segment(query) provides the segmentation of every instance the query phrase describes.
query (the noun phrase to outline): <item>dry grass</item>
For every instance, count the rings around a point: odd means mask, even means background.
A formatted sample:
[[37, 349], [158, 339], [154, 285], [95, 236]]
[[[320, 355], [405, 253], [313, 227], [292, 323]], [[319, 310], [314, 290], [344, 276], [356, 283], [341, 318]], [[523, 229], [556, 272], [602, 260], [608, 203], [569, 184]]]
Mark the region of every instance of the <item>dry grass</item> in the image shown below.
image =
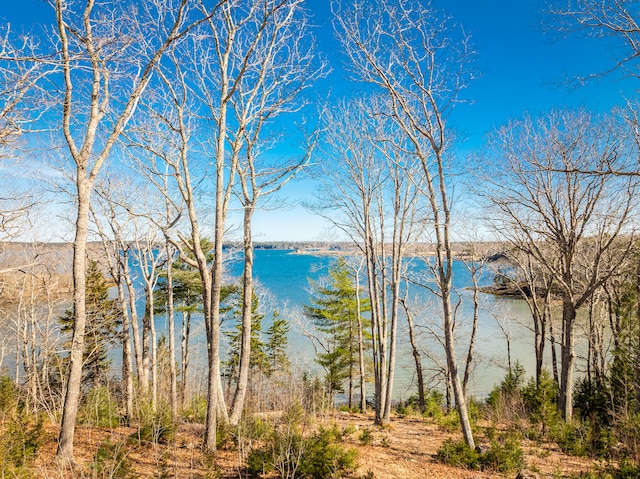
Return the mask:
[[[95, 475], [92, 468], [93, 458], [98, 448], [108, 439], [112, 442], [124, 445], [128, 460], [138, 478], [157, 478], [161, 477], [186, 479], [233, 478], [247, 477], [237, 451], [233, 449], [219, 451], [213, 456], [204, 455], [199, 447], [202, 430], [202, 425], [184, 424], [179, 427], [175, 442], [171, 445], [143, 444], [130, 438], [137, 432], [132, 428], [120, 428], [112, 430], [77, 428], [75, 454], [79, 467], [74, 470], [64, 469], [54, 461], [56, 429], [48, 427], [44, 445], [35, 463], [36, 477], [49, 478], [86, 478], [103, 477]], [[459, 439], [459, 434], [444, 431], [432, 421], [419, 418], [395, 418], [389, 427], [384, 429], [373, 427], [371, 415], [337, 413], [318, 420], [317, 425], [335, 423], [344, 430], [356, 431], [346, 436], [346, 445], [357, 449], [359, 453], [359, 468], [355, 477], [372, 472], [375, 479], [416, 478], [451, 479], [483, 479], [513, 477], [500, 474], [460, 469], [437, 463], [435, 456], [442, 443], [448, 438]], [[523, 445], [527, 467], [538, 472], [540, 478], [569, 477], [593, 467], [593, 461], [568, 456], [549, 446], [539, 447], [526, 441]], [[362, 445], [359, 437], [365, 428], [371, 429], [373, 440], [367, 445]]]

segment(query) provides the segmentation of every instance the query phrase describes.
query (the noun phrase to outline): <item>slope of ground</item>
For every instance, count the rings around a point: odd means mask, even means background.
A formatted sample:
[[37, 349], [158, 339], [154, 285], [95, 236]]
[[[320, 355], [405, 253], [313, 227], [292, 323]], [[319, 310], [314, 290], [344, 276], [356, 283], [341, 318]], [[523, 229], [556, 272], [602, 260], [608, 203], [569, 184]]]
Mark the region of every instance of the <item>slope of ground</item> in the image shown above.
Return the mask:
[[[107, 470], [98, 475], [95, 471], [95, 454], [99, 447], [108, 441], [125, 454], [135, 474], [131, 477], [197, 479], [222, 478], [226, 479], [246, 477], [243, 456], [247, 451], [232, 449], [219, 451], [215, 456], [206, 456], [199, 448], [202, 425], [184, 424], [179, 428], [174, 445], [164, 445], [140, 442], [130, 439], [137, 434], [134, 428], [121, 428], [110, 430], [81, 427], [77, 429], [76, 444], [76, 459], [80, 466], [74, 470], [63, 470], [54, 460], [56, 431], [52, 428], [48, 429], [43, 447], [35, 465], [35, 477], [48, 478], [93, 478], [110, 477]], [[378, 479], [414, 478], [451, 479], [485, 479], [515, 477], [516, 473], [507, 475], [489, 472], [467, 470], [448, 466], [436, 461], [437, 451], [447, 438], [459, 439], [459, 433], [445, 431], [432, 421], [419, 418], [395, 418], [387, 429], [373, 427], [372, 415], [336, 413], [319, 419], [316, 425], [336, 424], [344, 430], [354, 431], [346, 436], [345, 447], [357, 448], [359, 455], [359, 466], [356, 476]], [[523, 446], [527, 468], [535, 471], [539, 478], [571, 477], [594, 466], [593, 461], [565, 455], [549, 445], [542, 446], [525, 442]], [[360, 437], [365, 429], [371, 432], [371, 441], [366, 445], [361, 444]]]

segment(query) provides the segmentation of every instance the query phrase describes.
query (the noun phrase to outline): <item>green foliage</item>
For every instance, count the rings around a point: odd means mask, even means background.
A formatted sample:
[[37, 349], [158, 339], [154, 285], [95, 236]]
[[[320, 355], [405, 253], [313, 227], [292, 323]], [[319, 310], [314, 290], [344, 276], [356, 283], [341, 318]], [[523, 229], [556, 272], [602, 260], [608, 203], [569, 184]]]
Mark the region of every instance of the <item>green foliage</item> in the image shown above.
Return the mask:
[[588, 420], [597, 422], [602, 426], [609, 425], [611, 421], [611, 410], [609, 402], [610, 395], [606, 382], [595, 379], [591, 380], [585, 377], [577, 381], [574, 390], [574, 395], [573, 404], [576, 414], [583, 420]]
[[272, 324], [267, 331], [266, 350], [265, 349], [268, 365], [267, 375], [269, 376], [278, 371], [289, 372], [291, 364], [286, 352], [288, 341], [288, 335], [290, 327], [289, 323], [283, 318], [279, 317], [279, 313], [274, 310]]
[[169, 444], [175, 439], [176, 425], [172, 418], [171, 409], [165, 404], [160, 404], [154, 413], [149, 406], [144, 406], [140, 420], [140, 426], [138, 431], [135, 435], [139, 441], [144, 441], [156, 444]]
[[619, 453], [623, 458], [627, 458], [636, 462], [640, 461], [640, 414], [631, 414], [626, 417], [620, 418], [616, 421], [614, 425], [618, 443], [621, 448]]
[[[236, 381], [238, 377], [241, 348], [242, 332], [242, 288], [237, 285], [228, 285], [223, 288], [221, 302], [221, 312], [227, 318], [234, 322], [233, 328], [224, 332], [225, 336], [229, 339], [229, 347], [228, 358], [223, 364], [225, 368], [225, 374], [231, 382]], [[252, 371], [259, 371], [266, 372], [269, 366], [267, 356], [265, 351], [266, 345], [261, 339], [260, 334], [262, 327], [263, 314], [259, 313], [259, 302], [258, 297], [254, 292], [251, 303], [251, 328], [250, 367]]]
[[552, 436], [562, 451], [568, 454], [579, 456], [595, 456], [603, 458], [608, 458], [612, 457], [613, 449], [617, 442], [610, 428], [603, 428], [595, 422], [574, 420], [572, 423], [561, 423], [552, 430]]
[[525, 371], [522, 365], [517, 361], [515, 366], [508, 371], [501, 383], [493, 389], [486, 400], [486, 404], [493, 416], [494, 420], [503, 421], [519, 420], [524, 414], [524, 406], [521, 391]]
[[440, 419], [443, 415], [443, 409], [444, 397], [442, 393], [435, 390], [431, 390], [425, 399], [425, 409], [422, 416], [434, 419]]
[[222, 423], [218, 425], [216, 433], [216, 446], [218, 450], [229, 450], [234, 448], [237, 446], [238, 434], [238, 428], [229, 424]]
[[506, 473], [515, 471], [520, 469], [524, 466], [523, 451], [518, 440], [512, 437], [508, 437], [500, 441], [492, 441], [490, 447], [484, 452], [480, 452], [476, 449], [472, 449], [463, 441], [454, 441], [451, 439], [446, 440], [437, 453], [437, 460], [455, 467], [477, 470], [488, 470]]
[[513, 472], [521, 469], [524, 465], [524, 454], [518, 438], [508, 436], [502, 441], [492, 441], [488, 450], [480, 455], [481, 468], [484, 470], [490, 470], [505, 473]]
[[182, 419], [187, 422], [192, 423], [204, 423], [206, 419], [207, 409], [207, 399], [205, 395], [196, 395], [191, 399], [189, 403], [185, 408], [182, 413]]
[[449, 411], [445, 414], [441, 415], [437, 420], [439, 427], [448, 432], [453, 432], [460, 429], [460, 421], [458, 413], [455, 409]]
[[541, 425], [540, 435], [545, 436], [550, 428], [560, 421], [560, 415], [557, 406], [558, 387], [548, 370], [542, 370], [537, 384], [533, 376], [522, 389], [521, 393], [530, 423], [534, 425]]
[[451, 439], [447, 439], [439, 449], [436, 457], [438, 461], [455, 467], [473, 469], [480, 469], [480, 453], [468, 446], [463, 440], [455, 441]]
[[579, 475], [580, 479], [637, 479], [640, 475], [640, 465], [627, 460], [622, 460], [617, 467], [611, 464], [604, 466], [596, 467], [595, 470]]
[[137, 477], [130, 464], [127, 457], [127, 451], [125, 445], [121, 443], [113, 443], [109, 438], [102, 443], [95, 453], [92, 466], [98, 478], [121, 479], [129, 479]]
[[16, 406], [18, 401], [18, 393], [17, 388], [13, 380], [8, 375], [0, 376], [0, 412], [4, 415], [11, 413]]
[[108, 388], [103, 386], [99, 386], [92, 389], [84, 400], [80, 410], [78, 419], [79, 423], [89, 426], [101, 428], [114, 428], [118, 427], [120, 423], [120, 419], [117, 405]]
[[330, 401], [332, 401], [335, 393], [344, 392], [344, 383], [348, 378], [353, 385], [355, 375], [358, 368], [358, 322], [359, 318], [362, 325], [363, 335], [369, 328], [369, 321], [361, 315], [370, 310], [369, 301], [364, 297], [360, 297], [355, 284], [346, 262], [343, 258], [339, 258], [337, 262], [330, 268], [328, 285], [324, 286], [311, 282], [315, 295], [311, 305], [304, 305], [304, 313], [306, 317], [313, 321], [315, 327], [324, 338], [317, 341], [321, 350], [317, 355], [316, 361], [325, 371], [325, 381]]
[[[121, 323], [121, 313], [117, 305], [117, 301], [109, 298], [109, 286], [106, 279], [101, 271], [97, 262], [93, 260], [89, 262], [86, 274], [86, 297], [85, 301], [87, 318], [85, 331], [82, 376], [83, 384], [96, 387], [103, 381], [111, 365], [111, 360], [107, 358], [111, 342], [116, 338], [117, 330]], [[61, 324], [61, 331], [69, 334], [73, 331], [75, 320], [75, 311], [69, 308], [59, 320]], [[67, 356], [64, 360], [67, 364], [69, 360]]]
[[324, 399], [323, 401], [324, 393], [323, 388], [320, 380], [317, 376], [309, 377], [308, 373], [304, 372], [303, 375], [303, 408], [309, 413], [314, 413], [318, 410], [321, 410], [324, 404]]
[[[1, 436], [0, 449], [0, 460], [5, 472], [12, 471], [7, 477], [13, 477], [12, 473], [19, 477], [29, 477], [27, 467], [35, 457], [42, 443], [44, 433], [43, 422], [40, 416], [32, 417], [19, 403], [16, 408], [11, 414], [8, 423], [8, 427]], [[4, 471], [1, 477], [5, 477]]]
[[371, 445], [374, 439], [373, 431], [369, 428], [364, 428], [361, 432], [358, 439], [359, 439], [360, 444], [365, 445]]
[[292, 479], [297, 478], [315, 479], [343, 477], [356, 469], [357, 454], [355, 450], [347, 448], [341, 443], [342, 437], [342, 431], [336, 426], [328, 428], [321, 428], [313, 434], [307, 436], [303, 434], [306, 417], [300, 405], [293, 404], [287, 411], [265, 440], [262, 447], [252, 449], [247, 458], [247, 472], [255, 478], [275, 471], [279, 477]]
[[349, 473], [353, 472], [357, 467], [357, 463], [358, 455], [355, 449], [345, 447], [340, 442], [341, 438], [340, 431], [335, 427], [326, 429], [322, 428], [315, 433], [309, 438], [303, 441], [303, 449], [298, 470], [301, 477], [311, 479], [340, 478]]
[[262, 418], [249, 415], [243, 416], [243, 417], [239, 426], [238, 437], [248, 441], [261, 440], [273, 434], [274, 428], [273, 426]]
[[491, 391], [486, 401], [489, 406], [495, 409], [499, 408], [502, 404], [505, 398], [516, 396], [520, 391], [523, 382], [525, 370], [521, 363], [516, 362], [515, 366], [509, 370], [500, 384]]

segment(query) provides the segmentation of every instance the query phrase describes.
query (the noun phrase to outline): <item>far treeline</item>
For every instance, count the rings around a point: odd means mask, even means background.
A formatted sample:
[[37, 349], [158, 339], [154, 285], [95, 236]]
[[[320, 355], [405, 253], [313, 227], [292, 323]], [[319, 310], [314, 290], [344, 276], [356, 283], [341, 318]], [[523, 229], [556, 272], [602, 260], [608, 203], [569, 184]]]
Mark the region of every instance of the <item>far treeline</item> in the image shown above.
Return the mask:
[[[37, 242], [21, 256], [12, 251], [0, 270], [4, 297], [2, 358], [22, 396], [18, 414], [47, 412], [59, 429], [57, 457], [62, 464], [75, 464], [74, 435], [92, 400], [116, 401], [122, 424], [143, 424], [143, 418], [166, 414], [174, 426], [187, 412], [198, 394], [189, 390], [189, 341], [193, 315], [201, 318], [206, 338], [206, 391], [200, 403], [204, 450], [216, 452], [219, 432], [237, 427], [248, 413], [284, 410], [295, 397], [307, 409], [332, 405], [335, 393], [346, 392], [350, 408], [373, 411], [375, 424], [385, 426], [392, 418], [399, 335], [410, 343], [418, 386], [414, 403], [424, 412], [438, 386], [446, 397], [439, 406], [455, 410], [464, 452], [476, 452], [475, 401], [467, 392], [474, 362], [479, 316], [478, 275], [495, 265], [479, 247], [488, 236], [506, 247], [490, 253], [501, 260], [497, 286], [518, 291], [530, 308], [536, 368], [526, 388], [518, 365], [509, 366], [506, 379], [488, 399], [495, 407], [518, 398], [541, 435], [567, 444], [588, 441], [588, 452], [614, 458], [619, 466], [638, 468], [640, 429], [640, 250], [638, 240], [640, 125], [636, 98], [621, 98], [619, 106], [607, 113], [562, 108], [523, 116], [495, 129], [484, 146], [466, 159], [456, 156], [457, 139], [448, 119], [483, 62], [466, 30], [433, 5], [416, 0], [331, 1], [331, 23], [353, 87], [346, 96], [318, 95], [331, 70], [314, 36], [315, 24], [303, 0], [145, 0], [106, 1], [54, 0], [41, 5], [50, 20], [28, 31], [5, 22], [0, 37], [0, 155], [4, 171], [23, 171], [25, 176], [9, 178], [0, 200], [0, 228], [5, 242], [46, 235], [55, 224], [72, 227], [68, 262], [51, 259]], [[300, 377], [286, 354], [291, 319], [267, 308], [254, 283], [254, 212], [286, 207], [282, 188], [308, 174], [318, 183], [316, 199], [305, 206], [331, 224], [352, 253], [336, 262], [327, 280], [311, 284], [315, 300], [304, 308], [324, 378]], [[541, 12], [549, 29], [606, 40], [617, 57], [608, 71], [594, 71], [575, 83], [638, 75], [640, 7], [634, 2], [583, 0], [568, 2], [557, 0]], [[434, 298], [431, 331], [442, 351], [425, 351], [416, 323], [422, 312], [411, 299], [426, 291]], [[455, 255], [462, 257], [473, 283], [472, 318], [462, 318], [462, 294], [454, 287]], [[243, 272], [237, 284], [226, 280], [224, 243], [234, 240], [242, 252]], [[110, 377], [107, 352], [117, 344], [122, 350], [122, 374]], [[422, 254], [429, 273], [417, 278], [407, 264]], [[166, 314], [166, 330], [157, 331], [157, 314]], [[440, 367], [425, 375], [424, 356]], [[578, 343], [584, 370], [576, 371]]]

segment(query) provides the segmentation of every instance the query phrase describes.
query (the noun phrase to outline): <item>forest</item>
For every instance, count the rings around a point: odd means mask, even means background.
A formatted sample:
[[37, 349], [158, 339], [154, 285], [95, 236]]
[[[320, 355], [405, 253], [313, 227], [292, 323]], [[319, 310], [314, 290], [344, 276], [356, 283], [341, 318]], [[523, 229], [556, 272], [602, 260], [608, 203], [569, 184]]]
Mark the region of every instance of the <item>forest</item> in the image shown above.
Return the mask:
[[[569, 107], [525, 114], [494, 128], [482, 148], [462, 156], [451, 118], [479, 73], [481, 60], [469, 32], [433, 3], [416, 0], [330, 1], [332, 36], [346, 67], [349, 94], [318, 95], [333, 69], [317, 33], [310, 3], [304, 0], [46, 0], [49, 21], [25, 30], [5, 21], [0, 38], [0, 300], [0, 477], [281, 477], [285, 478], [486, 477], [640, 477], [640, 252], [638, 240], [640, 127], [637, 98], [625, 96], [608, 112]], [[282, 246], [336, 256], [326, 277], [308, 282], [311, 298], [298, 322], [270, 305], [254, 275], [256, 217], [292, 207], [282, 192], [311, 178], [317, 187], [306, 208], [332, 226], [340, 242]], [[547, 29], [606, 42], [615, 56], [612, 67], [567, 80], [566, 89], [612, 77], [637, 81], [640, 52], [640, 5], [626, 0], [559, 0], [540, 7]], [[535, 369], [528, 371], [510, 356], [503, 378], [485, 398], [468, 391], [476, 366], [482, 294], [511, 295], [526, 304]], [[300, 370], [292, 361], [289, 336], [297, 326], [314, 346], [315, 374]], [[401, 347], [410, 348], [416, 394], [399, 401], [394, 391]], [[201, 325], [206, 364], [195, 373], [192, 329]], [[240, 258], [242, 274], [232, 280], [227, 272], [230, 257]], [[41, 241], [58, 227], [70, 231], [64, 242]], [[429, 334], [436, 347], [424, 345], [422, 317], [430, 316]], [[459, 266], [471, 280], [463, 291], [455, 280]], [[481, 286], [483, 273], [493, 277], [492, 287]], [[428, 310], [417, 299], [431, 297]]]

